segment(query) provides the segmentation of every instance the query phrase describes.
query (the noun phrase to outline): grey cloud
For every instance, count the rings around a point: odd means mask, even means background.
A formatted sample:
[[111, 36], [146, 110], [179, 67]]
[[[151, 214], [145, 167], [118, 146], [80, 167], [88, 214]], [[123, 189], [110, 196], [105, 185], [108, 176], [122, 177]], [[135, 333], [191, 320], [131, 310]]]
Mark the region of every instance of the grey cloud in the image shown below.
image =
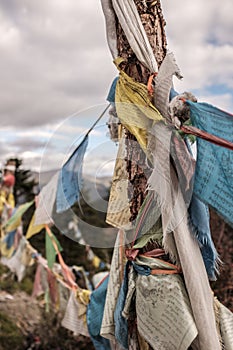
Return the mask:
[[38, 140], [34, 138], [24, 138], [26, 137], [18, 139], [17, 139], [11, 143], [12, 147], [16, 147], [17, 148], [19, 152], [23, 152], [29, 150], [38, 148], [42, 148], [45, 146], [45, 142], [43, 141]]
[[7, 143], [5, 143], [1, 141], [0, 142], [0, 155], [5, 154], [9, 152], [9, 145], [8, 147]]
[[84, 5], [71, 0], [68, 4], [65, 0], [57, 1], [53, 0], [49, 2], [45, 1], [38, 2], [22, 1], [20, 7], [18, 1], [2, 2], [0, 7], [5, 15], [5, 20], [9, 28], [15, 28], [16, 36], [12, 38], [5, 48], [0, 46], [1, 63], [0, 68], [1, 79], [0, 102], [1, 106], [0, 117], [3, 125], [16, 125], [28, 127], [58, 120], [80, 108], [105, 101], [106, 88], [110, 83], [115, 71], [108, 51], [107, 44], [103, 45], [105, 41], [105, 33], [104, 22], [100, 11], [96, 11], [95, 1], [90, 1]]

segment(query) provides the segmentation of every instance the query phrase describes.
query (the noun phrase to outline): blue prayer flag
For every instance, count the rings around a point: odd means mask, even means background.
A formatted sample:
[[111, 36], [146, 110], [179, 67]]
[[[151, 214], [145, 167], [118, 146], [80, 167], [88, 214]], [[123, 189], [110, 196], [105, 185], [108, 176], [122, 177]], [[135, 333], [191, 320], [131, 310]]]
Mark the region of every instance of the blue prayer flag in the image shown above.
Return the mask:
[[10, 232], [5, 236], [5, 238], [3, 240], [6, 244], [7, 249], [10, 250], [14, 244], [15, 238], [15, 237], [17, 230], [15, 230]]
[[194, 194], [191, 201], [189, 209], [189, 213], [190, 223], [192, 230], [193, 234], [194, 234], [198, 241], [200, 246], [201, 252], [208, 276], [210, 280], [215, 281], [216, 279], [216, 273], [218, 273], [218, 264], [219, 260], [217, 252], [213, 241], [211, 235], [210, 225], [209, 218], [209, 210], [207, 206], [197, 198], [198, 197]]
[[107, 101], [111, 103], [115, 103], [115, 96], [116, 86], [119, 79], [119, 77], [116, 77], [113, 81], [110, 88], [107, 98]]
[[[197, 142], [197, 159], [195, 175], [194, 192], [204, 203], [208, 204], [216, 210], [229, 224], [233, 225], [233, 151], [223, 147], [214, 144], [198, 137]], [[206, 103], [194, 103], [190, 101], [186, 101], [190, 108], [190, 115], [192, 123], [194, 126], [211, 134], [224, 139], [233, 143], [233, 115], [232, 115]]]
[[111, 350], [111, 348], [109, 340], [102, 337], [100, 334], [105, 304], [108, 284], [109, 276], [91, 293], [90, 301], [87, 307], [87, 325], [90, 336], [94, 346], [96, 350]]
[[124, 349], [128, 349], [128, 322], [127, 320], [122, 314], [125, 305], [128, 289], [128, 271], [129, 263], [127, 263], [125, 267], [124, 273], [124, 277], [118, 297], [115, 310], [114, 312], [115, 330], [115, 337], [117, 341], [122, 347]]
[[87, 134], [80, 144], [75, 150], [64, 165], [60, 171], [58, 181], [56, 199], [56, 205], [57, 213], [61, 213], [68, 209], [76, 202], [80, 199], [80, 193], [82, 178], [82, 170], [83, 160], [88, 144], [88, 136]]

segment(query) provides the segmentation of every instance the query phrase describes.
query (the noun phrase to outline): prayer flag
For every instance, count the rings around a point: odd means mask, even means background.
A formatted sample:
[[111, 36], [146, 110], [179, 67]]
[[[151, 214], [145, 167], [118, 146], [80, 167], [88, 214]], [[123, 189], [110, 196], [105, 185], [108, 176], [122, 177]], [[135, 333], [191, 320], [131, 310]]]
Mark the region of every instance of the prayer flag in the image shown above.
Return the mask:
[[57, 172], [51, 179], [42, 189], [39, 195], [38, 199], [38, 205], [35, 211], [35, 225], [48, 224], [53, 223], [52, 216], [54, 204], [56, 199], [56, 195], [58, 180], [59, 172]]
[[88, 136], [87, 134], [80, 144], [75, 150], [67, 161], [63, 166], [59, 174], [57, 191], [56, 198], [56, 208], [58, 213], [64, 212], [64, 211], [69, 209], [74, 203], [80, 199], [80, 193], [82, 177], [82, 170], [83, 160], [88, 144]]
[[35, 225], [35, 213], [34, 213], [29, 225], [26, 235], [26, 239], [29, 239], [34, 235], [38, 233], [44, 228], [45, 228], [45, 225]]
[[47, 231], [46, 234], [46, 258], [48, 263], [48, 267], [51, 269], [52, 269], [54, 262], [55, 264], [57, 252], [52, 241], [53, 240], [57, 246], [59, 251], [61, 252], [62, 250], [62, 248], [59, 242], [56, 237], [52, 234], [52, 236], [51, 238]]
[[21, 223], [21, 219], [23, 215], [29, 208], [34, 202], [35, 201], [31, 201], [23, 204], [19, 206], [11, 217], [7, 222], [5, 225], [5, 231], [8, 232], [14, 231]]
[[[219, 146], [198, 138], [197, 141], [197, 158], [194, 188], [194, 192], [204, 203], [208, 204], [216, 210], [229, 224], [233, 225], [233, 152], [227, 148]], [[232, 115], [206, 103], [194, 103], [190, 101], [186, 101], [190, 108], [190, 113], [192, 124], [196, 127], [218, 137], [224, 138], [228, 141], [233, 142], [233, 115]]]

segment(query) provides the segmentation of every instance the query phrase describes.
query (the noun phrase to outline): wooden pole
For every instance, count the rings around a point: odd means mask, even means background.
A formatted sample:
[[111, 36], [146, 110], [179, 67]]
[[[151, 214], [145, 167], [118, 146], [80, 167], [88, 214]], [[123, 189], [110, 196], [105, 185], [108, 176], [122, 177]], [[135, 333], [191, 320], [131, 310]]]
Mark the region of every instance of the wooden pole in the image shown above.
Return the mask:
[[[130, 199], [131, 221], [135, 220], [146, 195], [147, 180], [149, 175], [149, 170], [146, 165], [144, 153], [136, 141], [135, 137], [130, 132], [126, 130], [127, 162], [127, 169], [131, 185], [128, 191], [128, 195]], [[165, 27], [166, 23], [163, 17], [160, 0], [154, 1], [148, 1], [134, 0], [143, 25], [159, 67], [161, 64], [166, 54], [167, 42], [165, 32]], [[118, 56], [125, 59], [125, 63], [121, 64], [121, 67], [127, 74], [138, 82], [147, 84], [150, 74], [148, 69], [140, 63], [129, 44], [118, 20], [116, 18], [117, 42]]]

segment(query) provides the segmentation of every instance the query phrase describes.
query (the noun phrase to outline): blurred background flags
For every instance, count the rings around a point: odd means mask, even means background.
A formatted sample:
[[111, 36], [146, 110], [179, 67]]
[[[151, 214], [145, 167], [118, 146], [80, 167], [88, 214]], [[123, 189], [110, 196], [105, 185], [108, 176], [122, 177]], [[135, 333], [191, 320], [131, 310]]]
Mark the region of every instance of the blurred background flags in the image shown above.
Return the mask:
[[16, 230], [19, 225], [20, 227], [22, 217], [23, 215], [29, 208], [34, 202], [34, 200], [30, 202], [27, 202], [21, 205], [16, 209], [11, 217], [7, 222], [4, 228], [5, 228], [5, 232], [9, 233], [10, 232]]
[[60, 252], [63, 250], [59, 242], [55, 236], [51, 232], [50, 235], [46, 229], [46, 238], [45, 242], [46, 250], [46, 257], [48, 264], [48, 266], [51, 270], [56, 260], [56, 255], [58, 254], [58, 250]]
[[35, 225], [48, 224], [53, 223], [52, 216], [54, 204], [56, 199], [57, 188], [59, 173], [58, 171], [51, 179], [48, 183], [48, 184], [44, 186], [39, 194], [38, 199], [38, 204], [35, 211], [35, 216], [34, 223]]
[[59, 213], [63, 212], [71, 207], [75, 202], [79, 201], [80, 197], [81, 184], [82, 180], [82, 170], [83, 160], [88, 144], [88, 136], [87, 134], [80, 144], [75, 150], [67, 161], [63, 166], [59, 173], [57, 190], [56, 199], [56, 211]]

